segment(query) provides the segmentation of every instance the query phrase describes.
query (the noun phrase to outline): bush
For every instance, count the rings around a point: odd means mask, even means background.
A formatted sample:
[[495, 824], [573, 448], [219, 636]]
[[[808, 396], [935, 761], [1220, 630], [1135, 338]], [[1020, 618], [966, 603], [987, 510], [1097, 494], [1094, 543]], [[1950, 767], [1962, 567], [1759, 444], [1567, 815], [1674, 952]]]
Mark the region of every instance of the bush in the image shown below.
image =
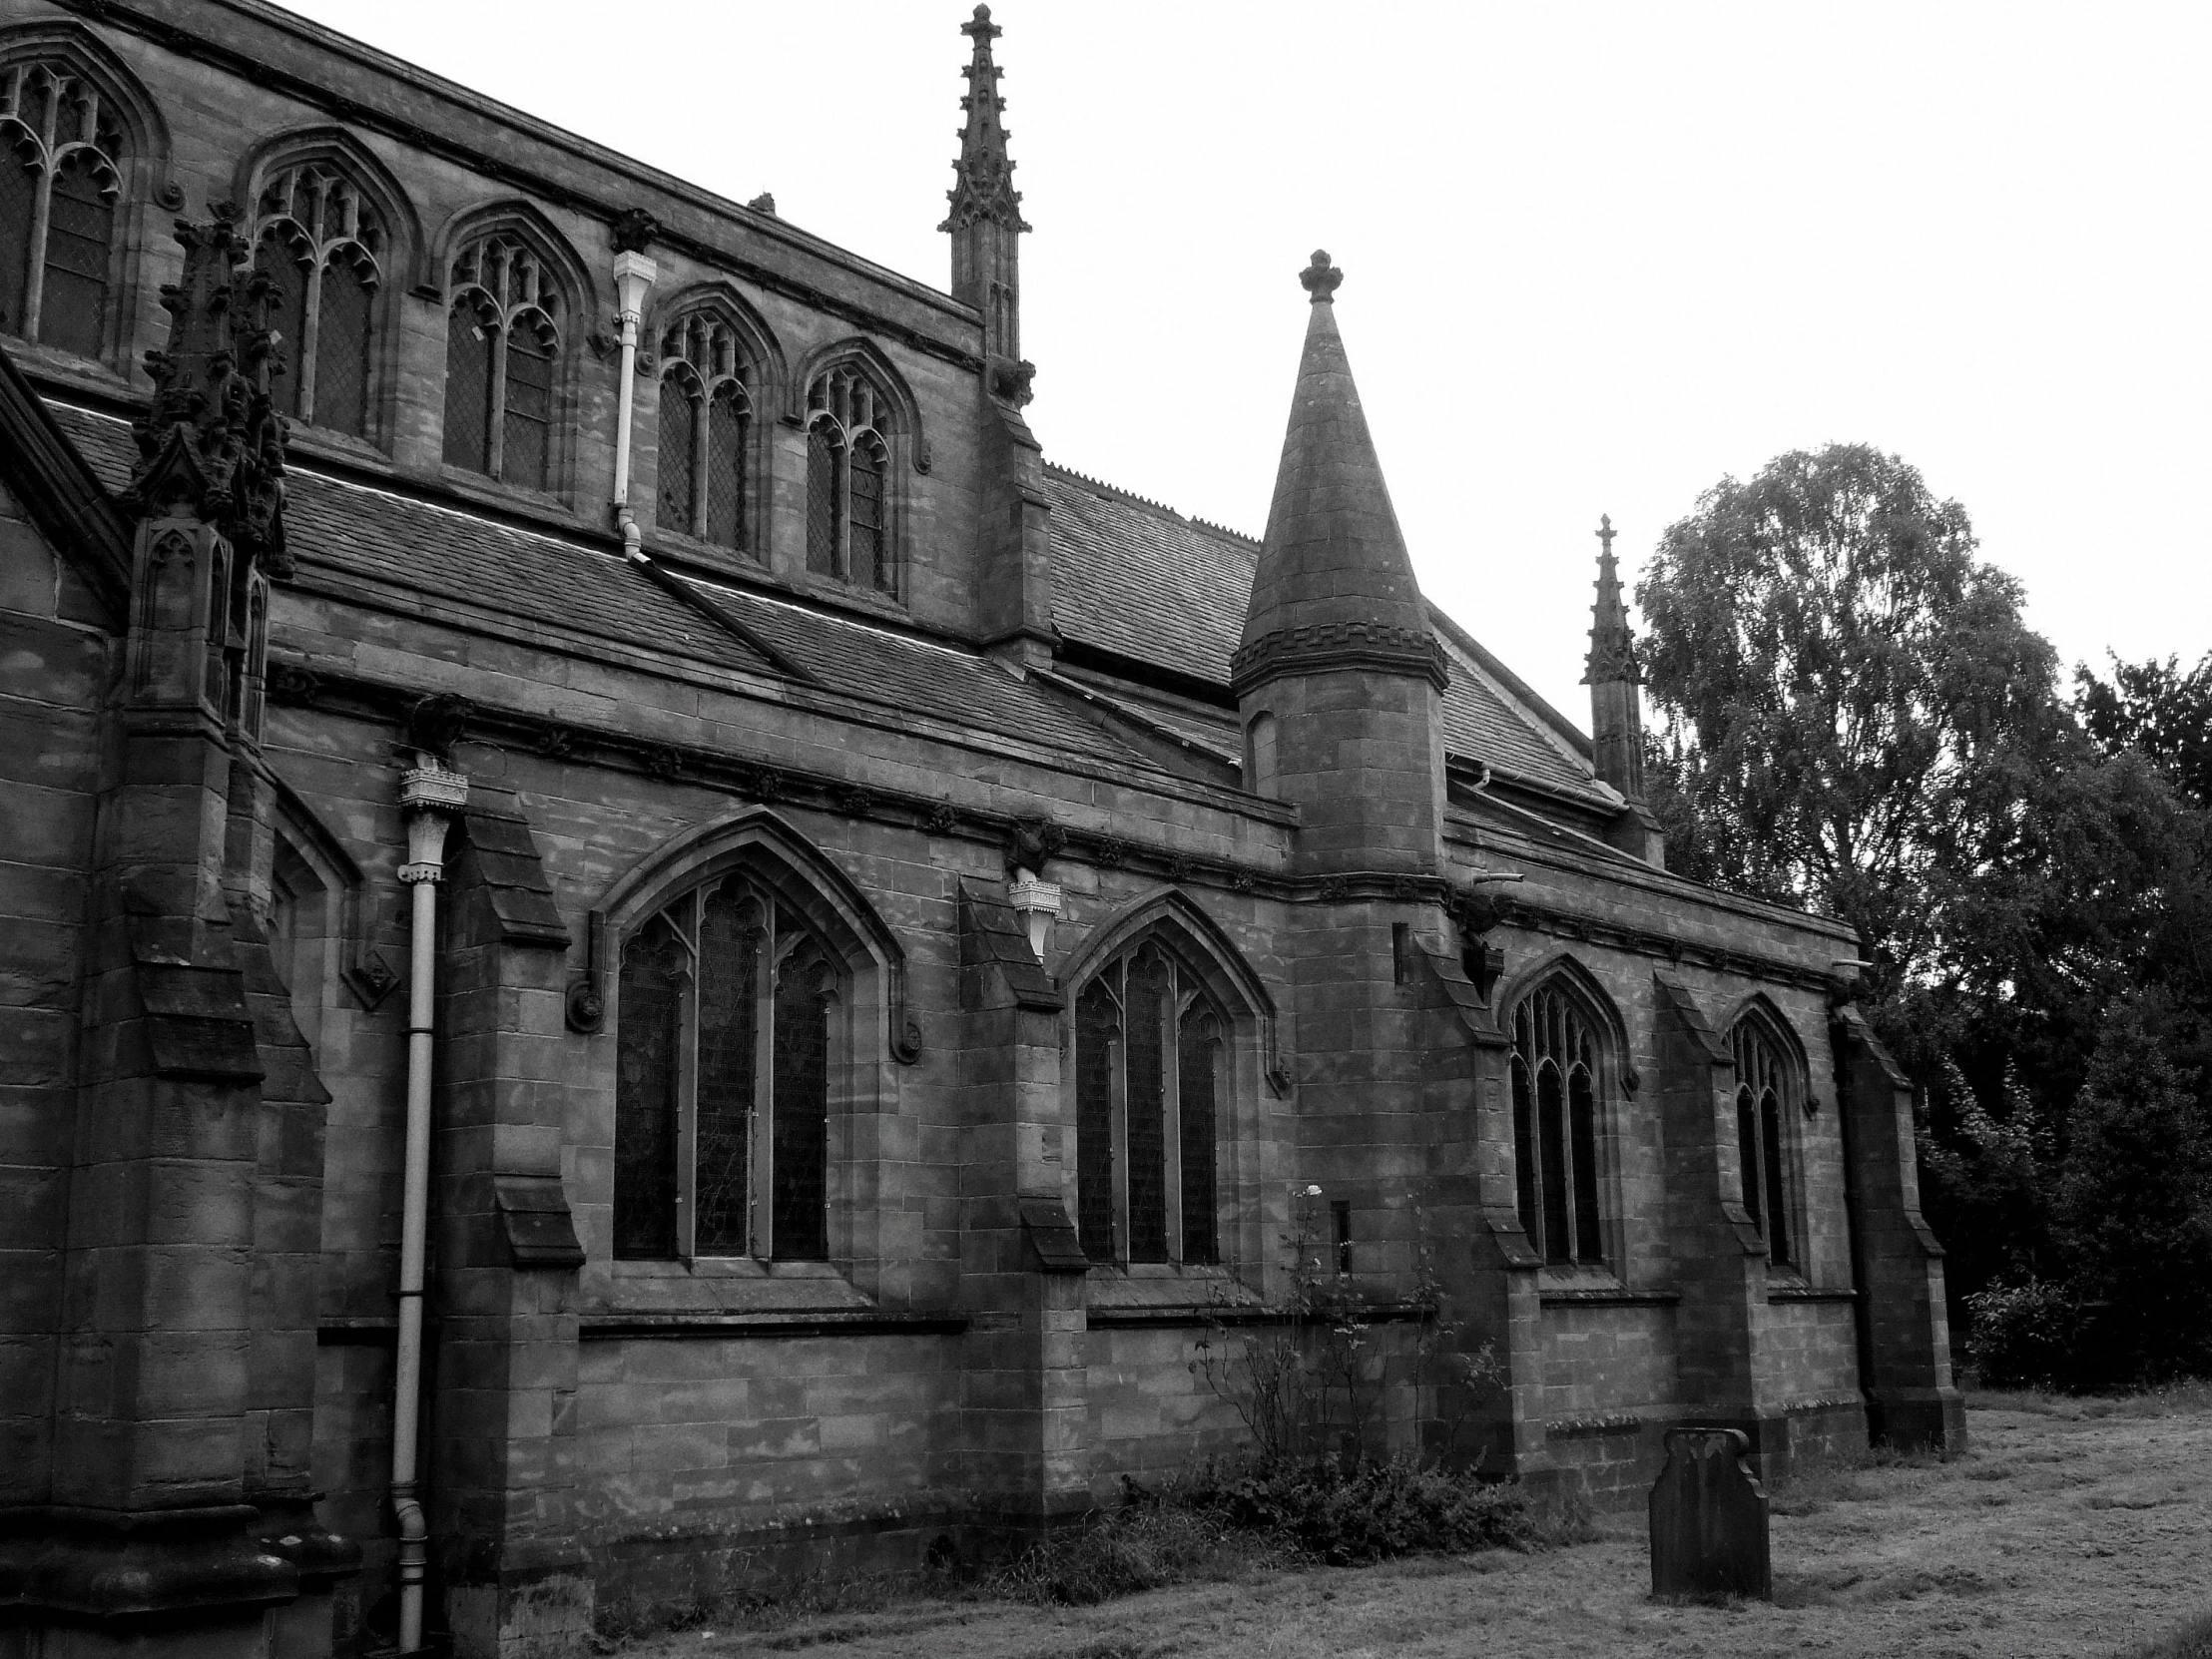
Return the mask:
[[1281, 1463], [1246, 1470], [1193, 1497], [1238, 1527], [1273, 1537], [1308, 1558], [1343, 1566], [1420, 1552], [1452, 1552], [1523, 1543], [1534, 1538], [1534, 1526], [1518, 1488], [1401, 1459], [1345, 1467], [1331, 1462]]
[[1274, 1557], [1264, 1541], [1237, 1536], [1223, 1517], [1207, 1508], [1163, 1499], [1124, 1479], [1128, 1501], [1079, 1527], [1039, 1542], [982, 1581], [983, 1592], [1036, 1603], [1079, 1606], [1176, 1583], [1233, 1577], [1249, 1567], [1270, 1564]]
[[1997, 1284], [1964, 1299], [1972, 1320], [1967, 1349], [1982, 1387], [2002, 1389], [2041, 1388], [2069, 1391], [2077, 1385], [2085, 1311], [2062, 1287], [2032, 1280], [2016, 1287]]

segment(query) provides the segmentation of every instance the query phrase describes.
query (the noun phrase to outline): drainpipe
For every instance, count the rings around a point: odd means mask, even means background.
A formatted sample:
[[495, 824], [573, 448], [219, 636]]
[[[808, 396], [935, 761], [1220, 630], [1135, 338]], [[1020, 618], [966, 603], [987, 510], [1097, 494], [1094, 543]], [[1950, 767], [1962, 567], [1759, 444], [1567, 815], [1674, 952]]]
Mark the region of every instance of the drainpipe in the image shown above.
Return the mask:
[[428, 1198], [438, 882], [442, 879], [445, 839], [451, 817], [466, 804], [467, 777], [444, 766], [439, 757], [421, 750], [417, 766], [403, 774], [400, 800], [407, 819], [408, 860], [397, 873], [412, 889], [411, 952], [402, 1225], [390, 1495], [399, 1536], [398, 1571], [400, 1590], [399, 1653], [421, 1650], [428, 1533], [417, 1488], [417, 1450], [421, 1389], [422, 1328]]
[[658, 276], [655, 262], [640, 252], [624, 251], [615, 256], [613, 271], [617, 291], [620, 356], [614, 495], [615, 516], [627, 553], [637, 553], [643, 540], [630, 506], [630, 474], [638, 339], [644, 301]]

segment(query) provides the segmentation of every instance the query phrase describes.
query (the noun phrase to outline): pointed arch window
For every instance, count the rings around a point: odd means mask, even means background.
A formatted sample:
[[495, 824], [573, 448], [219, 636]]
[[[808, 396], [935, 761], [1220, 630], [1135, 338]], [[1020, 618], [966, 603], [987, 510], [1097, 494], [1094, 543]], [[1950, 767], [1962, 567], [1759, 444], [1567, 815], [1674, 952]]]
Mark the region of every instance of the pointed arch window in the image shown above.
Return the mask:
[[749, 550], [755, 371], [745, 357], [738, 332], [727, 319], [708, 309], [678, 318], [662, 335], [663, 383], [660, 423], [659, 525], [735, 551]]
[[493, 234], [470, 245], [455, 259], [450, 276], [444, 450], [446, 463], [538, 491], [551, 488], [564, 304], [553, 276], [533, 249], [512, 236]]
[[62, 64], [31, 60], [0, 67], [0, 330], [86, 356], [98, 356], [107, 344], [114, 278], [117, 216], [122, 194], [123, 131], [94, 87]]
[[1767, 1244], [1771, 1264], [1791, 1268], [1798, 1260], [1794, 1228], [1796, 1218], [1789, 1139], [1792, 1107], [1803, 1099], [1803, 1084], [1798, 1067], [1779, 1040], [1756, 1015], [1748, 1015], [1737, 1023], [1733, 1045], [1737, 1074], [1736, 1115], [1744, 1204]]
[[1226, 1082], [1228, 1023], [1217, 1001], [1181, 959], [1152, 937], [1116, 957], [1086, 983], [1075, 1001], [1078, 1225], [1086, 1255], [1098, 1262], [1210, 1264], [1219, 1261], [1219, 1147]]
[[815, 574], [892, 595], [897, 591], [890, 456], [895, 428], [892, 402], [860, 368], [847, 363], [820, 374], [809, 386], [808, 569]]
[[1600, 1050], [1593, 1024], [1576, 999], [1557, 984], [1546, 984], [1523, 999], [1514, 1012], [1511, 1071], [1517, 1202], [1522, 1227], [1547, 1264], [1602, 1264], [1606, 1252], [1599, 1159]]
[[349, 179], [323, 162], [305, 162], [284, 170], [268, 183], [257, 202], [256, 261], [276, 285], [276, 322], [289, 372], [276, 380], [275, 393], [279, 411], [296, 420], [362, 438], [368, 433], [375, 302], [388, 257], [388, 227]]
[[820, 1261], [829, 1255], [827, 1192], [831, 1076], [838, 1063], [832, 1014], [842, 995], [842, 975], [827, 945], [790, 904], [740, 871], [688, 892], [635, 929], [622, 949], [616, 1014], [618, 1055], [615, 1137], [614, 1252], [618, 1258], [750, 1257], [780, 1261]]

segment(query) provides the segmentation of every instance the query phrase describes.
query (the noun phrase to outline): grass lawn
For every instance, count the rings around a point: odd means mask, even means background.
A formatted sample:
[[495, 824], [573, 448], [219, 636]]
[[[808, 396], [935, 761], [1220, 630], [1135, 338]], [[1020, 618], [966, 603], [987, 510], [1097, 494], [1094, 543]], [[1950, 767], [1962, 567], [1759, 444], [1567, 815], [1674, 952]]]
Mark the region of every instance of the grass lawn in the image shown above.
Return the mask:
[[1642, 1516], [1601, 1520], [1591, 1542], [1403, 1561], [1361, 1569], [1248, 1569], [1230, 1581], [1184, 1584], [1086, 1608], [1044, 1608], [980, 1598], [870, 1600], [808, 1615], [767, 1613], [620, 1644], [625, 1659], [705, 1659], [799, 1651], [829, 1659], [1143, 1659], [1187, 1653], [1213, 1659], [1357, 1659], [1364, 1655], [1560, 1659], [1586, 1655], [1764, 1659], [1776, 1655], [1913, 1655], [1916, 1659], [2212, 1658], [2212, 1386], [2118, 1401], [1989, 1394], [1969, 1399], [1970, 1454], [1949, 1463], [1870, 1460], [1865, 1466], [1815, 1471], [1773, 1492], [1774, 1604], [1664, 1606], [1651, 1601]]

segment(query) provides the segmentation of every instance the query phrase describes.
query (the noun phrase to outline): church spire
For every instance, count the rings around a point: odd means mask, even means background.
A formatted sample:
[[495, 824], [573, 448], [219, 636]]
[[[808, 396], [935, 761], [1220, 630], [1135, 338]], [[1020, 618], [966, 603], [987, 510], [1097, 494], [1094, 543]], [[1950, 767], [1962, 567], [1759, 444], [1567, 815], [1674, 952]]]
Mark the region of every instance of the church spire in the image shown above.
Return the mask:
[[1344, 276], [1321, 251], [1299, 277], [1311, 299], [1309, 323], [1266, 534], [1233, 672], [1240, 694], [1313, 658], [1346, 661], [1430, 679], [1440, 690], [1447, 681], [1441, 649], [1434, 640], [1336, 322], [1333, 297]]
[[1012, 189], [1006, 130], [1000, 122], [1005, 103], [998, 91], [1001, 72], [995, 64], [991, 43], [1003, 31], [991, 21], [989, 5], [979, 4], [961, 31], [973, 41], [972, 61], [963, 71], [970, 88], [960, 102], [966, 117], [947, 219], [938, 228], [952, 235], [952, 295], [983, 312], [986, 356], [1019, 360], [1018, 287], [1018, 235], [1031, 229], [1019, 216], [1020, 193]]
[[1591, 688], [1594, 761], [1598, 777], [1632, 803], [1644, 802], [1643, 741], [1639, 690], [1643, 677], [1636, 653], [1612, 545], [1616, 535], [1608, 515], [1601, 515], [1601, 526], [1595, 533], [1601, 544], [1590, 645], [1583, 682]]

